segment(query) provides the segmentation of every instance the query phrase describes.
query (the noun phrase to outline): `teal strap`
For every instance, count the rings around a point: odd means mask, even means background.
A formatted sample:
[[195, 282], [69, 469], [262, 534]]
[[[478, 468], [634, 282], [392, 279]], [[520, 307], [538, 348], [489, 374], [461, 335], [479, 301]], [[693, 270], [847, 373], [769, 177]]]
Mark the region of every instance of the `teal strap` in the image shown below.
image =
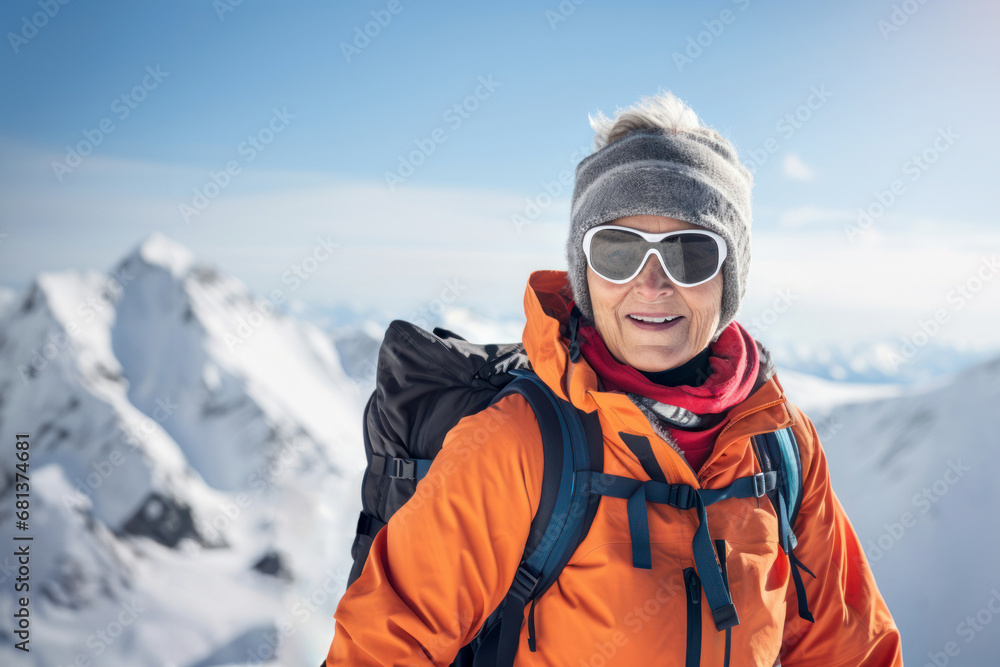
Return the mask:
[[669, 484], [650, 480], [645, 482], [625, 477], [590, 471], [577, 472], [577, 478], [591, 493], [626, 499], [633, 555], [633, 567], [651, 570], [651, 549], [646, 502], [665, 504], [682, 510], [698, 509], [699, 523], [691, 546], [703, 589], [718, 630], [723, 630], [740, 623], [715, 553], [708, 527], [707, 506], [725, 499], [760, 497], [777, 486], [777, 473], [772, 471], [738, 479], [724, 489], [699, 489], [686, 484]]

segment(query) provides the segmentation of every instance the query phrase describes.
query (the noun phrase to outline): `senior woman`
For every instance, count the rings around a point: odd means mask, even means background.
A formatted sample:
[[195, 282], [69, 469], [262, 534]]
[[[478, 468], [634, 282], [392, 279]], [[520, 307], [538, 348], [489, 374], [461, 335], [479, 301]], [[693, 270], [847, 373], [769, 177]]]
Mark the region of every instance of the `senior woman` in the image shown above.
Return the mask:
[[[719, 609], [684, 573], [706, 576], [691, 550], [700, 523], [694, 513], [655, 503], [647, 504], [652, 567], [635, 567], [626, 501], [608, 497], [601, 502], [589, 531], [554, 584], [533, 605], [530, 621], [537, 641], [528, 646], [528, 624], [522, 627], [514, 665], [757, 665], [902, 666], [899, 633], [875, 583], [857, 537], [831, 487], [826, 458], [812, 421], [786, 398], [766, 349], [734, 320], [745, 291], [750, 260], [751, 174], [739, 162], [734, 148], [673, 95], [661, 93], [609, 118], [593, 118], [595, 152], [578, 164], [567, 247], [568, 271], [533, 272], [526, 291], [524, 345], [534, 371], [555, 393], [587, 413], [598, 413], [603, 440], [603, 473], [640, 480], [657, 480], [712, 491], [761, 471], [750, 437], [791, 426], [802, 460], [802, 499], [795, 526], [795, 555], [785, 554], [779, 542], [779, 517], [770, 503], [736, 496], [707, 506], [707, 518], [727, 590], [739, 620], [725, 632], [716, 631]], [[327, 665], [450, 665], [460, 648], [471, 641], [512, 584], [539, 500], [544, 462], [537, 420], [522, 395], [511, 394], [452, 428], [423, 483], [423, 505], [401, 519], [397, 513], [376, 536], [362, 573], [340, 600]], [[456, 445], [486, 429], [491, 433], [489, 445], [474, 452]], [[795, 566], [807, 572], [797, 591]]]

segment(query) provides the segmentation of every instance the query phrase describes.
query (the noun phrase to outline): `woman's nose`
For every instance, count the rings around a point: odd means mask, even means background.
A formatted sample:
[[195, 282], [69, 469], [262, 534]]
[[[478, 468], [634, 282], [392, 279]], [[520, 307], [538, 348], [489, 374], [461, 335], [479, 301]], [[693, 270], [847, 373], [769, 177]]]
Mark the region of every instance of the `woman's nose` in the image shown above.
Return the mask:
[[661, 294], [673, 290], [674, 285], [663, 269], [658, 258], [655, 254], [651, 254], [640, 272], [634, 280], [637, 290], [649, 300], [653, 300]]

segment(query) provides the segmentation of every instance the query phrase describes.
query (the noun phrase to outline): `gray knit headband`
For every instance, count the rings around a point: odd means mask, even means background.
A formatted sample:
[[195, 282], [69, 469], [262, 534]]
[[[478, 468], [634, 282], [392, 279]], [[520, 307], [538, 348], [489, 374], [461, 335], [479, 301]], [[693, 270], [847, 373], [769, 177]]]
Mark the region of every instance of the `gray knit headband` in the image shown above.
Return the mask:
[[705, 228], [722, 236], [727, 243], [728, 255], [722, 267], [723, 283], [720, 323], [713, 337], [713, 343], [735, 317], [745, 293], [750, 260], [751, 194], [753, 175], [739, 162], [734, 146], [712, 130], [708, 134], [642, 129], [610, 143], [584, 159], [577, 165], [571, 212], [571, 227], [567, 245], [568, 272], [576, 303], [586, 317], [593, 319], [587, 280], [587, 265], [582, 246], [583, 237], [589, 229], [627, 216], [648, 214], [676, 218]]

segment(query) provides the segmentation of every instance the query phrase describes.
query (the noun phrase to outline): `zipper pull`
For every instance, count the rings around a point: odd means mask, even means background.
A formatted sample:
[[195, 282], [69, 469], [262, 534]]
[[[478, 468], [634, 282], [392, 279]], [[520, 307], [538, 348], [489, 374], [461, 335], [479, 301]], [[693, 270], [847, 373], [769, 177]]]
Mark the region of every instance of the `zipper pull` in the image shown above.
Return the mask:
[[700, 581], [694, 569], [695, 568], [689, 568], [684, 571], [690, 603], [694, 605], [700, 604], [701, 596]]

